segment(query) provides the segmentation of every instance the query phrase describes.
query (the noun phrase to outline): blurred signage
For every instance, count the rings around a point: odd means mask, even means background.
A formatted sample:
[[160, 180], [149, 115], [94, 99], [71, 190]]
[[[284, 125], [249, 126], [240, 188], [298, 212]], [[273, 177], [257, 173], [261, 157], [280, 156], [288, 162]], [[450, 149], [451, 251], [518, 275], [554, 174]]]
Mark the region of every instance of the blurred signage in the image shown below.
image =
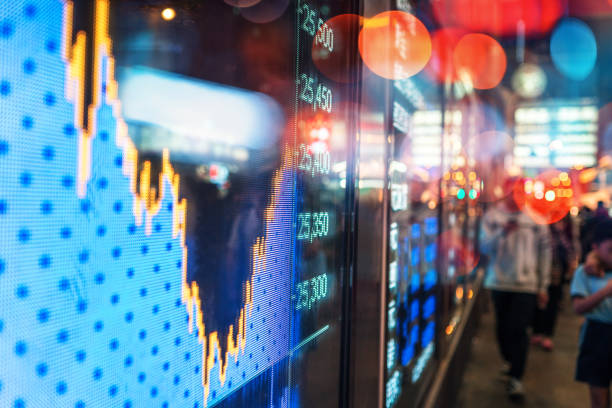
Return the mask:
[[[414, 112], [412, 119], [412, 148], [413, 154], [412, 159], [415, 165], [427, 168], [436, 167], [440, 167], [442, 156], [442, 114], [441, 110], [418, 110]], [[455, 157], [461, 150], [460, 132], [462, 120], [462, 115], [459, 110], [445, 112], [445, 120], [447, 135], [444, 139], [445, 147], [444, 151], [451, 157]]]
[[583, 166], [587, 167], [596, 165], [597, 147], [597, 133], [598, 111], [594, 100], [559, 101], [520, 105], [515, 112], [515, 143], [514, 152], [516, 164], [525, 168], [543, 168], [552, 167], [565, 169], [577, 166]]

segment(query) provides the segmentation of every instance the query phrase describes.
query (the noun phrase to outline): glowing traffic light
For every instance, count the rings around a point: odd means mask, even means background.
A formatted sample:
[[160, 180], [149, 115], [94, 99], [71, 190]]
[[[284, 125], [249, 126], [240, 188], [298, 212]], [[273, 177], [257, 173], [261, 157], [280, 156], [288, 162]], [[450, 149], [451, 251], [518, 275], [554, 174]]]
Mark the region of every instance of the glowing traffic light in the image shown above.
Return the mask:
[[459, 189], [457, 193], [457, 197], [459, 200], [463, 200], [465, 198], [466, 194], [464, 189]]

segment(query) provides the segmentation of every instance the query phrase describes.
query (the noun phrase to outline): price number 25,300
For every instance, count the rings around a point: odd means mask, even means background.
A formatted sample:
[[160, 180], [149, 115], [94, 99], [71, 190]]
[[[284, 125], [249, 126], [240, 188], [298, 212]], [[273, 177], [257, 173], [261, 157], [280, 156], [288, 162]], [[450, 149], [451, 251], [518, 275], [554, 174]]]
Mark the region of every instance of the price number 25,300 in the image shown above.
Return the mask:
[[313, 306], [327, 297], [328, 291], [328, 283], [327, 274], [323, 273], [323, 274], [316, 276], [311, 279], [306, 280], [297, 284], [296, 289], [296, 301], [295, 306], [296, 310], [310, 310]]

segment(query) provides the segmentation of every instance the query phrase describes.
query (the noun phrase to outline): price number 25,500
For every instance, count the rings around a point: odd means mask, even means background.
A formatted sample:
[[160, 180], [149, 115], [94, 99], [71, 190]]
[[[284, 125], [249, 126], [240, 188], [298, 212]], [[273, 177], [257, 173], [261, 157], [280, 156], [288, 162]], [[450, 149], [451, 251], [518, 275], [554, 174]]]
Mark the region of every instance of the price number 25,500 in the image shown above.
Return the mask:
[[330, 53], [334, 50], [334, 34], [332, 28], [320, 18], [318, 11], [305, 3], [299, 8], [298, 13], [301, 15], [300, 28], [315, 39], [315, 45], [320, 45]]

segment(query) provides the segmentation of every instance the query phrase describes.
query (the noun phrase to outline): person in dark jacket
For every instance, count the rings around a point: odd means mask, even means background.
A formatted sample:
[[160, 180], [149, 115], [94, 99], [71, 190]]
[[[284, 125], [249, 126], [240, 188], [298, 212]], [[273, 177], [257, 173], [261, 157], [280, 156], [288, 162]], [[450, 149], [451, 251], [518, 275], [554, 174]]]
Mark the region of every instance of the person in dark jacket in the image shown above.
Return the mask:
[[558, 222], [550, 226], [550, 233], [552, 253], [551, 272], [551, 276], [550, 283], [548, 287], [548, 302], [545, 308], [537, 308], [535, 313], [533, 325], [533, 335], [531, 338], [532, 345], [537, 345], [548, 351], [552, 351], [554, 344], [552, 340], [563, 292], [563, 286], [572, 270], [575, 263], [577, 252], [574, 246], [572, 220], [569, 215]]

